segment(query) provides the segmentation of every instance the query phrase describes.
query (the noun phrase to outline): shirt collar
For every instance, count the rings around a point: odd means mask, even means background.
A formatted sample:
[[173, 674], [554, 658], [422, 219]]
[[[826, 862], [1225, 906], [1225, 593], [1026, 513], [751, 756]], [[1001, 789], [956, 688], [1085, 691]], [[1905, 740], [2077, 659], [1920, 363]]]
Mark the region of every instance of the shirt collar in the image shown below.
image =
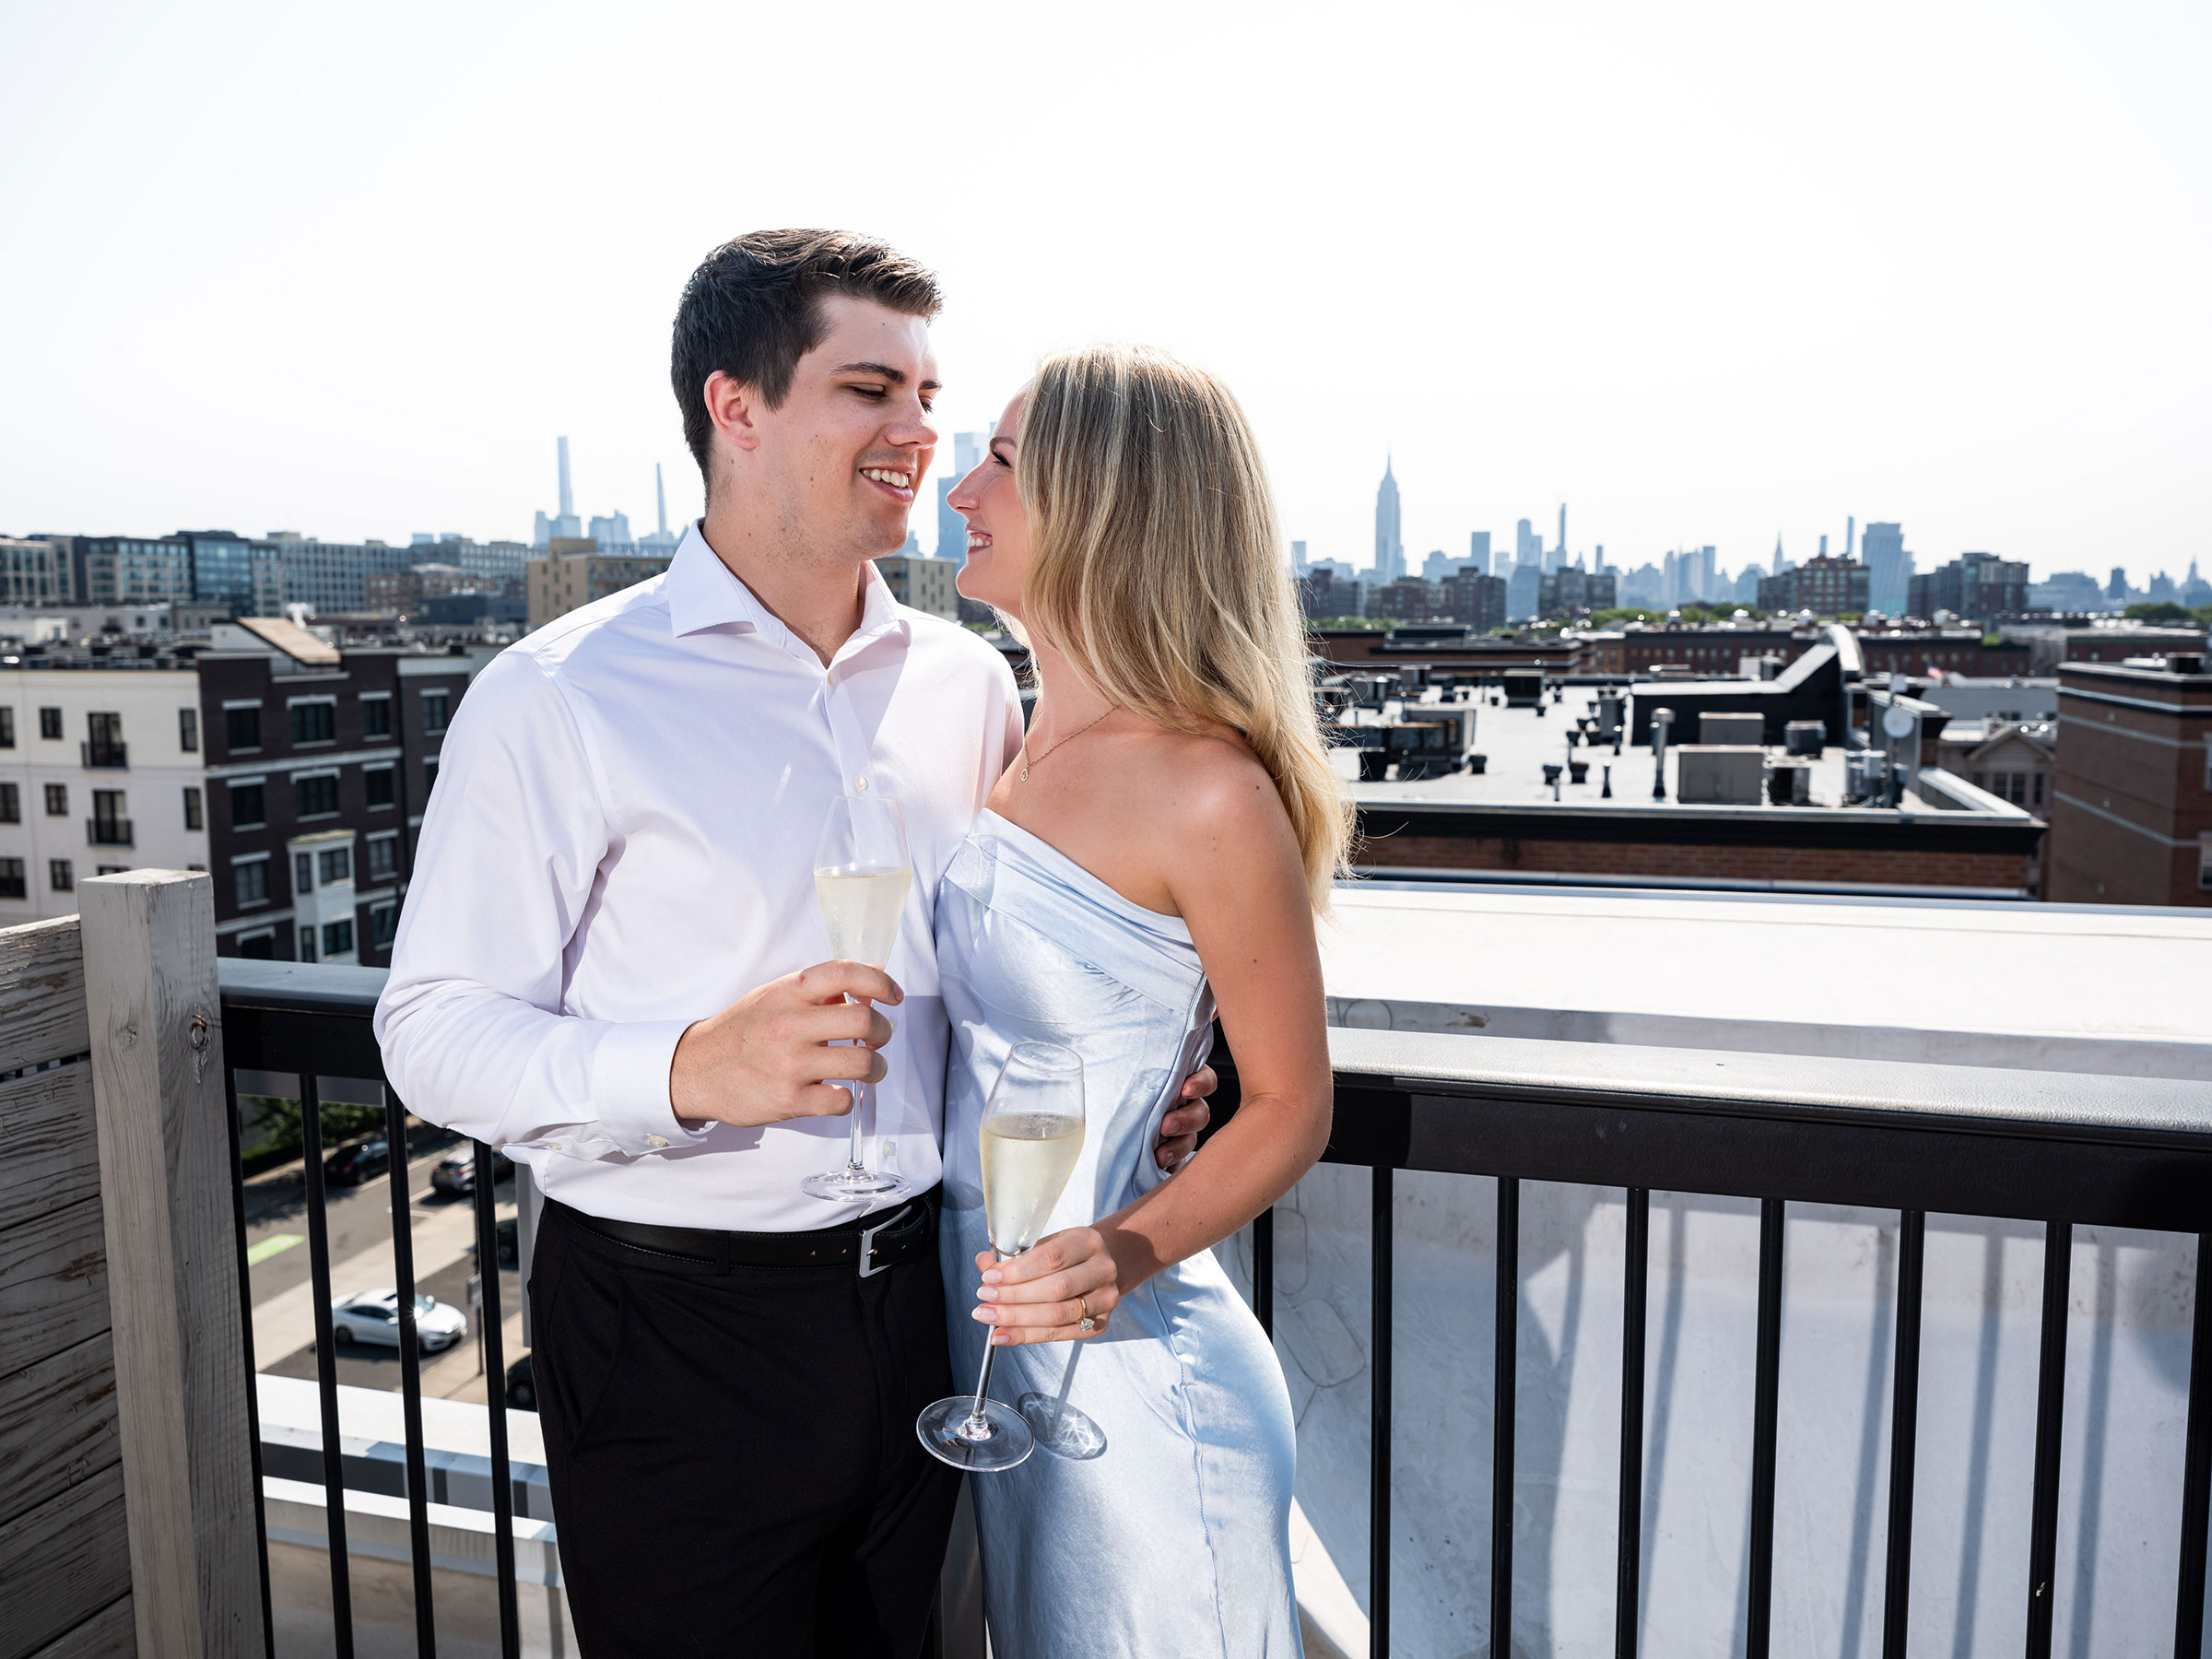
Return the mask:
[[[724, 563], [704, 539], [700, 520], [690, 523], [672, 559], [664, 587], [673, 631], [678, 637], [720, 627], [756, 632], [784, 649], [806, 649]], [[865, 574], [861, 624], [836, 654], [844, 659], [888, 634], [911, 637], [911, 624], [872, 560]]]

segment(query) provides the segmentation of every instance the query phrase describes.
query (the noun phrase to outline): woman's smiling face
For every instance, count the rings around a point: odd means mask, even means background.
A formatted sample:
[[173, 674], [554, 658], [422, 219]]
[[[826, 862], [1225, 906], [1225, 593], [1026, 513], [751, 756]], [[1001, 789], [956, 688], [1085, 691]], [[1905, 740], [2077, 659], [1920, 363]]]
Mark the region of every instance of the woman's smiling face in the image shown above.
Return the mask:
[[965, 517], [969, 532], [967, 560], [957, 580], [958, 591], [966, 597], [991, 605], [1019, 620], [1022, 594], [1030, 555], [1027, 519], [1014, 479], [1018, 435], [1027, 388], [1009, 402], [993, 432], [985, 457], [947, 496], [947, 504]]

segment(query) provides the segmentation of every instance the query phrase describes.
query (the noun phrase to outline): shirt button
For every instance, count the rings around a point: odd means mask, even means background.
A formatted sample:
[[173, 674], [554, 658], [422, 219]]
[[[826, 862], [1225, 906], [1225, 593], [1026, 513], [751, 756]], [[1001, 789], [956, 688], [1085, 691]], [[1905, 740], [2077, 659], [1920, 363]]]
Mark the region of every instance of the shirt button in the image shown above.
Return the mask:
[[553, 1141], [548, 1143], [549, 1149], [559, 1152], [563, 1149], [563, 1143], [559, 1141]]
[[666, 1138], [657, 1135], [648, 1136], [648, 1145], [654, 1148], [665, 1148], [669, 1144]]
[[863, 776], [856, 776], [853, 782], [853, 787], [856, 794], [865, 794], [868, 787], [867, 780]]

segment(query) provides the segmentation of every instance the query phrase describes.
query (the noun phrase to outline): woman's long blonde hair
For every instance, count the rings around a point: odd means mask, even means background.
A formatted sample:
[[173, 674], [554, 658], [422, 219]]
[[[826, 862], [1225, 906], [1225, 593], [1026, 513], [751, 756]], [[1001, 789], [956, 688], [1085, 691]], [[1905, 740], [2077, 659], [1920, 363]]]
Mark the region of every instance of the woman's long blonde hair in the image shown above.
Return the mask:
[[1235, 729], [1268, 771], [1295, 831], [1314, 910], [1324, 912], [1351, 843], [1351, 808], [1323, 743], [1309, 677], [1304, 629], [1284, 555], [1273, 498], [1258, 447], [1236, 398], [1216, 378], [1158, 349], [1101, 345], [1059, 353], [1043, 362], [1028, 394], [1018, 438], [1017, 481], [1030, 528], [1032, 553], [1023, 597], [1026, 624], [1111, 701], [1161, 725], [1188, 730], [1199, 720]]

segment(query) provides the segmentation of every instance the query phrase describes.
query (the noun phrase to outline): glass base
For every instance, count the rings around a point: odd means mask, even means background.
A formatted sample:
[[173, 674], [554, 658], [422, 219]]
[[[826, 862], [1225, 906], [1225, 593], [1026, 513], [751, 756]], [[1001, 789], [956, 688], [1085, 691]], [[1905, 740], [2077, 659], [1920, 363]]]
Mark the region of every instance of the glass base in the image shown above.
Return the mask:
[[908, 1195], [913, 1191], [912, 1184], [896, 1174], [871, 1171], [856, 1165], [804, 1178], [799, 1184], [803, 1192], [821, 1199], [844, 1202], [870, 1202]]
[[974, 1394], [964, 1394], [940, 1400], [924, 1409], [916, 1420], [916, 1432], [924, 1449], [940, 1461], [959, 1469], [986, 1472], [1011, 1468], [1028, 1458], [1037, 1443], [1029, 1426], [1018, 1411], [986, 1398], [982, 1412], [989, 1428], [988, 1437], [969, 1439], [968, 1430], [974, 1405]]

